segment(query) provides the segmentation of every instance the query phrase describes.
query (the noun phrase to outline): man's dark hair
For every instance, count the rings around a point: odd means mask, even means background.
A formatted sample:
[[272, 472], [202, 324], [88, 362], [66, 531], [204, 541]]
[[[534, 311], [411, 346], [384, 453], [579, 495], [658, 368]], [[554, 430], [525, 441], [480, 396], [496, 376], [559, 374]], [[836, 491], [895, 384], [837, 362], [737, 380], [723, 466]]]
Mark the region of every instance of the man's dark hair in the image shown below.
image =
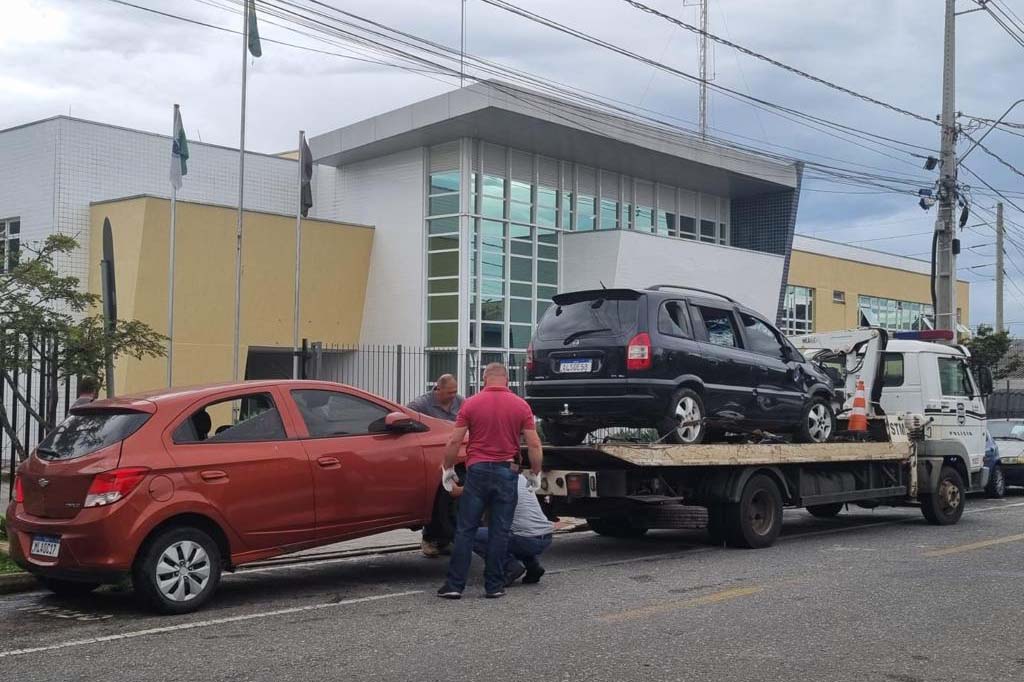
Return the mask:
[[86, 376], [79, 379], [77, 386], [77, 395], [80, 396], [84, 394], [97, 394], [99, 387], [99, 382], [97, 378], [90, 376]]

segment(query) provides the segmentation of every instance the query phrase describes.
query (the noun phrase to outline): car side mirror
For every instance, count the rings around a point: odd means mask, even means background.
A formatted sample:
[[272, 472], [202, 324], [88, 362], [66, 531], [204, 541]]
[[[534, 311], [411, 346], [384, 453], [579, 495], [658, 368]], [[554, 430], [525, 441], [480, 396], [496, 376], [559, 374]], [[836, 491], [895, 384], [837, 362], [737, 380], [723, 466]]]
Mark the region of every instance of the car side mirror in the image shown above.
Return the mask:
[[395, 411], [386, 415], [385, 420], [385, 431], [393, 433], [402, 433], [423, 432], [430, 429], [425, 424], [412, 418], [407, 413]]
[[977, 377], [980, 391], [982, 396], [987, 397], [993, 393], [993, 385], [994, 383], [992, 373], [990, 368], [986, 366], [981, 366], [977, 368], [978, 373]]

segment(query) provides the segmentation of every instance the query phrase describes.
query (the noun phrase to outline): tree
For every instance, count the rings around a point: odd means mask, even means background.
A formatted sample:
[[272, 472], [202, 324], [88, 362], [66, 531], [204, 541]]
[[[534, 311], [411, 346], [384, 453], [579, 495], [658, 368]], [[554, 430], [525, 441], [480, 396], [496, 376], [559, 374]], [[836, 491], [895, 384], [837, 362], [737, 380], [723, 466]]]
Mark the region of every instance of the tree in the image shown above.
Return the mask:
[[1008, 331], [996, 332], [992, 327], [980, 324], [976, 335], [968, 341], [966, 345], [970, 352], [974, 364], [989, 367], [992, 372], [994, 379], [1002, 379], [1019, 370], [1022, 366], [1021, 359], [1015, 356], [1004, 360], [1013, 343]]
[[[74, 376], [102, 376], [107, 356], [158, 357], [164, 354], [164, 337], [145, 324], [136, 320], [118, 320], [109, 334], [105, 331], [102, 314], [98, 312], [100, 296], [81, 290], [78, 277], [60, 275], [54, 263], [79, 248], [77, 241], [70, 236], [57, 234], [46, 238], [39, 247], [23, 247], [21, 261], [0, 275], [0, 380], [10, 391], [11, 399], [47, 429], [55, 426], [57, 384]], [[43, 350], [42, 339], [49, 340], [45, 350], [47, 370], [45, 380], [49, 383], [51, 400], [44, 414], [39, 414], [24, 395], [24, 386], [15, 385], [12, 374], [14, 370], [40, 372], [40, 356]], [[0, 426], [14, 442], [21, 458], [27, 454], [10, 422], [5, 403], [0, 403]]]

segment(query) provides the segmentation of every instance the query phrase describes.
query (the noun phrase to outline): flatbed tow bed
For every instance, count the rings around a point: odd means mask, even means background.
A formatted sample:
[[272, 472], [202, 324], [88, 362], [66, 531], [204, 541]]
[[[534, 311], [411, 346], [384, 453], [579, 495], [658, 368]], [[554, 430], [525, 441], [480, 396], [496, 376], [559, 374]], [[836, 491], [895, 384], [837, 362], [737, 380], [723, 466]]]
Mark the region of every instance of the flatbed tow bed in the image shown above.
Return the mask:
[[656, 527], [675, 527], [683, 509], [707, 508], [707, 527], [713, 541], [754, 549], [771, 545], [781, 532], [783, 507], [807, 508], [812, 514], [824, 517], [837, 515], [848, 502], [865, 507], [919, 503], [928, 521], [940, 525], [956, 523], [962, 513], [968, 477], [960, 459], [927, 452], [919, 440], [911, 440], [901, 418], [879, 418], [873, 433], [887, 433], [889, 437], [874, 442], [856, 441], [815, 444], [767, 443], [730, 443], [695, 445], [615, 443], [570, 447], [544, 447], [544, 470], [538, 495], [551, 514], [586, 518], [596, 533], [617, 537], [634, 537]]

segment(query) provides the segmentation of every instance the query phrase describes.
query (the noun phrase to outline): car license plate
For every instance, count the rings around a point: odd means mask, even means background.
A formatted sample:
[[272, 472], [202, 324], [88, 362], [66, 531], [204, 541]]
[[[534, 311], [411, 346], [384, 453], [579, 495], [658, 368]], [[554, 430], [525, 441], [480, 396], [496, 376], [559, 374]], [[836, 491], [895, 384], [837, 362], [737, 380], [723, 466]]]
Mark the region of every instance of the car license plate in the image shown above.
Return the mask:
[[560, 373], [589, 373], [592, 369], [592, 360], [588, 359], [583, 360], [564, 360], [560, 362], [559, 369]]
[[56, 558], [59, 554], [60, 546], [60, 538], [55, 536], [47, 536], [37, 535], [33, 537], [31, 545], [31, 554], [34, 555]]

